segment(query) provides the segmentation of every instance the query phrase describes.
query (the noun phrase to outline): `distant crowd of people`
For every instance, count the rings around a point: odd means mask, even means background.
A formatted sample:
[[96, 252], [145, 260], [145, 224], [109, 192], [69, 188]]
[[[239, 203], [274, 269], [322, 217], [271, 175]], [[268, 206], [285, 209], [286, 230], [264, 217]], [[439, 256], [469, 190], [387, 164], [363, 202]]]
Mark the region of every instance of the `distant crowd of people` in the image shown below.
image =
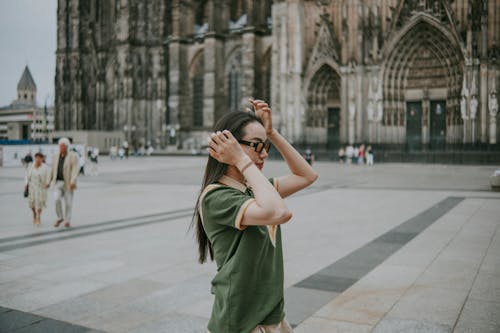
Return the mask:
[[374, 153], [373, 148], [369, 145], [365, 147], [363, 143], [359, 147], [357, 146], [349, 145], [345, 147], [341, 147], [338, 152], [339, 163], [345, 164], [356, 164], [360, 165], [365, 164], [369, 166], [374, 166]]
[[130, 149], [129, 143], [125, 140], [122, 145], [119, 147], [115, 145], [110, 147], [109, 155], [111, 160], [121, 159], [120, 160], [125, 158], [128, 159], [131, 151], [132, 150], [134, 156], [149, 156], [153, 153], [154, 149], [149, 140], [145, 145], [141, 145], [138, 149], [134, 148]]

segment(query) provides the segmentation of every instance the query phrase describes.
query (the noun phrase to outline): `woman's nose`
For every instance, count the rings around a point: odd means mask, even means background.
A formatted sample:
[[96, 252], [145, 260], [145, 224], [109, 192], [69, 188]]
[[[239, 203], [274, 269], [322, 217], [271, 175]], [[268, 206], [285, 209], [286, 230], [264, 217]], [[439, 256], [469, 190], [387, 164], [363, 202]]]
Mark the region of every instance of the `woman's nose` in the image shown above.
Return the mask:
[[261, 152], [260, 157], [263, 159], [268, 157], [268, 153], [264, 148]]

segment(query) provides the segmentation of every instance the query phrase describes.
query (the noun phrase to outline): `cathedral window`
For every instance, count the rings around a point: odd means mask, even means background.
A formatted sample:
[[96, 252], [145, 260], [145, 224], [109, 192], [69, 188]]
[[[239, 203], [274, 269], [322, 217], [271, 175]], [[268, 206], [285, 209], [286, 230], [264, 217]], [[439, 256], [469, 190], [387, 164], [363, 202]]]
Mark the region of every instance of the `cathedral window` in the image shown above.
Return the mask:
[[236, 0], [232, 1], [230, 9], [230, 15], [229, 30], [234, 32], [239, 31], [247, 25], [247, 10], [246, 1], [242, 0]]
[[204, 57], [202, 52], [196, 56], [193, 61], [190, 72], [191, 79], [192, 107], [193, 116], [192, 123], [194, 127], [202, 127], [204, 124], [203, 118], [204, 98]]
[[241, 85], [240, 80], [241, 80], [239, 71], [235, 69], [229, 73], [228, 81], [229, 89], [229, 110], [232, 111], [238, 111], [239, 107], [239, 104], [241, 100]]
[[202, 75], [198, 75], [193, 78], [193, 126], [198, 127], [203, 126], [203, 87], [204, 81]]
[[241, 50], [236, 50], [232, 55], [229, 62], [226, 70], [227, 76], [227, 87], [228, 107], [229, 111], [237, 111], [240, 109], [240, 105], [242, 98], [242, 78], [241, 67], [242, 57]]
[[196, 36], [201, 36], [205, 34], [208, 30], [208, 14], [207, 1], [205, 0], [206, 1], [201, 1], [197, 6], [195, 12], [195, 21], [194, 32]]

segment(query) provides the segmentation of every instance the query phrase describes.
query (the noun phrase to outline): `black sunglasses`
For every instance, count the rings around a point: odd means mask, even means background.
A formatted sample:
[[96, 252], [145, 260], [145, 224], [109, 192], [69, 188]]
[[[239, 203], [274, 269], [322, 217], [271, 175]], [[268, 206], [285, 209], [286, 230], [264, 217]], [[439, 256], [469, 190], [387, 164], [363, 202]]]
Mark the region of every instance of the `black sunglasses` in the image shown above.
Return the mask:
[[239, 143], [242, 144], [246, 145], [253, 148], [256, 151], [254, 152], [260, 153], [264, 148], [266, 151], [268, 153], [271, 147], [271, 144], [269, 140], [267, 140], [264, 142], [253, 142], [242, 140], [238, 140]]

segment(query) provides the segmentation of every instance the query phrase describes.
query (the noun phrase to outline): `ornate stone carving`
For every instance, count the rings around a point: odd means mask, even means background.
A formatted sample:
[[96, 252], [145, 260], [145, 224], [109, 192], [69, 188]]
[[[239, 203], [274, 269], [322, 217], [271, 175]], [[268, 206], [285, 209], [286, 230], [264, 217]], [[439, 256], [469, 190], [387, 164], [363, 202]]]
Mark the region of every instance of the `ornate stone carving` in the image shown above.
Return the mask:
[[496, 91], [492, 91], [490, 94], [489, 99], [489, 107], [490, 119], [491, 119], [495, 118], [498, 112], [498, 102], [496, 94]]
[[309, 68], [313, 68], [316, 64], [325, 60], [332, 60], [339, 61], [339, 51], [340, 49], [339, 44], [336, 38], [330, 23], [323, 17], [322, 17], [317, 39], [310, 58], [309, 64]]
[[478, 101], [476, 95], [472, 95], [472, 97], [470, 103], [470, 117], [471, 119], [475, 119], [476, 117], [478, 106]]
[[467, 120], [468, 119], [467, 110], [467, 103], [466, 96], [463, 95], [460, 104], [460, 108], [461, 116], [463, 120]]

